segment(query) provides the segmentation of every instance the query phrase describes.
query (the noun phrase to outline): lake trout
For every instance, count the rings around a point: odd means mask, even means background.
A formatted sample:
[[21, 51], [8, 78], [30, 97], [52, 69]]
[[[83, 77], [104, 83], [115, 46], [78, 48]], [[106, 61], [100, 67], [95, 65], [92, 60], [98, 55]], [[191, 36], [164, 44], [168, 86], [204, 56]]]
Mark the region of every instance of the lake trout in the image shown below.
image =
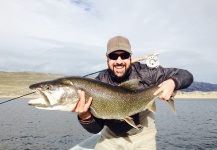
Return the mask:
[[[93, 98], [90, 108], [90, 111], [95, 117], [105, 119], [117, 119], [124, 120], [131, 125], [136, 128], [136, 127], [133, 121], [129, 116], [130, 116], [145, 110], [148, 109], [154, 112], [156, 111], [155, 100], [159, 95], [152, 95], [158, 88], [156, 85], [145, 90], [137, 90], [137, 88], [140, 80], [136, 79], [130, 80], [123, 83], [119, 86], [115, 86], [93, 79], [81, 77], [74, 76], [70, 77], [66, 77], [60, 78], [53, 80], [42, 82], [30, 85], [29, 89], [37, 91], [43, 97], [40, 99], [34, 99], [29, 101], [28, 104], [37, 107], [35, 108], [50, 110], [71, 111], [75, 108], [79, 98], [78, 90], [83, 90], [87, 101], [89, 97]], [[168, 101], [174, 112], [175, 112], [174, 101], [171, 99]]]

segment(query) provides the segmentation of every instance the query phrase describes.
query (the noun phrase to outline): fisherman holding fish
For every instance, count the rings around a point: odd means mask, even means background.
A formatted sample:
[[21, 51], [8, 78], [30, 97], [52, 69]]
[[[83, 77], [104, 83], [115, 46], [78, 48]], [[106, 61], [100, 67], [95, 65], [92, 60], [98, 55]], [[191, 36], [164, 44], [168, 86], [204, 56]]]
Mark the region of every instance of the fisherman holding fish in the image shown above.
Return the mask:
[[[135, 63], [131, 63], [132, 54], [131, 47], [129, 40], [125, 37], [121, 36], [115, 36], [108, 41], [107, 46], [107, 51], [106, 55], [108, 67], [109, 68], [99, 73], [99, 74], [96, 78], [97, 80], [117, 86], [126, 81], [134, 79], [139, 79], [139, 84], [137, 89], [140, 90], [146, 89], [154, 85], [160, 87], [152, 94], [156, 95], [160, 94], [159, 99], [165, 100], [169, 100], [174, 90], [182, 89], [186, 88], [192, 84], [193, 80], [193, 76], [189, 71], [181, 69], [175, 68], [163, 68], [162, 66], [158, 66], [153, 68], [148, 67], [147, 64]], [[109, 119], [105, 119], [97, 118], [92, 115], [90, 111], [90, 106], [92, 102], [92, 97], [89, 98], [86, 103], [85, 96], [85, 91], [79, 90], [80, 99], [73, 111], [78, 114], [78, 119], [81, 125], [89, 132], [95, 134], [101, 132], [101, 137], [95, 147], [96, 150], [114, 150], [121, 149], [128, 150], [126, 149], [133, 150], [145, 149], [148, 150], [156, 150], [156, 131], [154, 113], [148, 109], [134, 115], [130, 116], [133, 120], [135, 122], [136, 128], [131, 126], [127, 122], [123, 120]]]

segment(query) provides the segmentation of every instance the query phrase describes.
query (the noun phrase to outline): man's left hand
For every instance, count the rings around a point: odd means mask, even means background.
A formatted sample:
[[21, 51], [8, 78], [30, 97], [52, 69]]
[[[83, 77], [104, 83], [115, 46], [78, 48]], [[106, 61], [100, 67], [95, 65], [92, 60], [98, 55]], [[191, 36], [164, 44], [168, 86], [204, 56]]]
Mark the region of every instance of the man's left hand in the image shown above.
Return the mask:
[[167, 79], [158, 86], [160, 88], [156, 91], [155, 91], [154, 95], [157, 95], [162, 92], [158, 98], [162, 99], [163, 100], [169, 100], [171, 97], [175, 87], [175, 81], [174, 83], [173, 79]]

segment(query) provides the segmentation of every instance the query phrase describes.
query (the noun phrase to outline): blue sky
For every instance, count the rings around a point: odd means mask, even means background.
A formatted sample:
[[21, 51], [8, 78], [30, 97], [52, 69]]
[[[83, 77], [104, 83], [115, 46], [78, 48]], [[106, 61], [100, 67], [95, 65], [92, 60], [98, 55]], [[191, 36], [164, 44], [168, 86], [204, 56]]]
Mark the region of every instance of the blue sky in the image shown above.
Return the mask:
[[189, 70], [194, 75], [195, 81], [207, 82], [217, 84], [217, 63], [216, 59], [217, 53], [217, 1], [215, 0], [151, 0], [118, 0], [114, 1], [108, 0], [30, 0], [0, 0], [0, 71], [29, 71], [51, 73], [59, 73], [67, 75], [83, 75], [103, 69], [108, 67], [105, 60], [106, 46], [107, 42], [112, 36], [121, 35], [127, 37], [131, 42], [133, 54], [133, 58], [137, 58], [152, 53], [156, 52], [160, 53], [159, 57], [160, 63], [163, 67], [175, 67]]

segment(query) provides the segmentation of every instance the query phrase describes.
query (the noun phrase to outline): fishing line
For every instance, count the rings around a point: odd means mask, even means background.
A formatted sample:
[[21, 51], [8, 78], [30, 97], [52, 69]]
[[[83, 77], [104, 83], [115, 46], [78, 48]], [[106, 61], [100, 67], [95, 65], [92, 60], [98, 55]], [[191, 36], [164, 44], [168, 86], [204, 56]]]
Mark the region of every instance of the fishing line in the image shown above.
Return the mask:
[[[15, 100], [25, 96], [30, 95], [36, 92], [36, 91], [22, 95], [18, 97], [13, 98], [2, 102], [0, 102], [0, 104], [2, 104]], [[99, 71], [85, 75], [82, 77], [86, 77], [100, 72], [104, 70], [101, 70]]]
[[10, 101], [15, 100], [22, 97], [35, 93], [36, 91], [22, 95], [18, 97], [13, 98], [2, 102], [0, 102], [0, 104], [3, 104]]
[[[2, 104], [15, 100], [25, 96], [30, 95], [36, 92], [35, 90], [34, 92], [32, 92], [22, 95], [18, 97], [13, 98], [2, 102], [0, 102], [0, 104]], [[86, 77], [100, 72], [104, 70], [101, 70], [99, 71], [85, 75], [82, 77]]]
[[[2, 104], [15, 100], [25, 96], [30, 95], [36, 92], [36, 91], [22, 95], [18, 97], [13, 98], [2, 102], [0, 102], [0, 104]], [[85, 75], [82, 77], [86, 77], [100, 72], [104, 70], [101, 70], [99, 71]]]
[[102, 72], [104, 69], [93, 73], [92, 73], [82, 76], [85, 77], [98, 73]]

